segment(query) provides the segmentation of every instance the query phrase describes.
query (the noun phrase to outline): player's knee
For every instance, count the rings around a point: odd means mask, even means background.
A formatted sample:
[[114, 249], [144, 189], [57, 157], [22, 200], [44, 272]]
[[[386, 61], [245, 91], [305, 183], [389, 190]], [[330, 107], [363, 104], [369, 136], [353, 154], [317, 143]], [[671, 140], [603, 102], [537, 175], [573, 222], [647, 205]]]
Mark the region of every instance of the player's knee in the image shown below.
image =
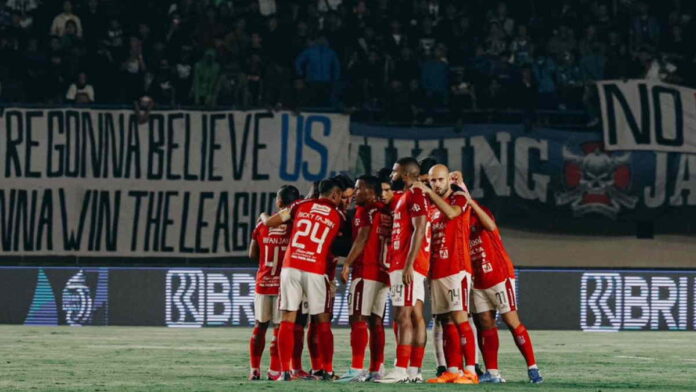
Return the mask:
[[521, 325], [521, 322], [518, 315], [516, 311], [511, 311], [502, 315], [503, 320], [510, 330], [514, 330], [515, 329]]
[[269, 322], [261, 322], [257, 320], [256, 323], [255, 327], [261, 329], [261, 330], [265, 330], [268, 328], [269, 324]]
[[331, 321], [331, 314], [327, 313], [322, 313], [315, 316], [316, 317], [316, 321], [320, 323], [329, 322]]
[[408, 326], [410, 327], [412, 323], [412, 317], [411, 312], [403, 311], [401, 312], [400, 312], [398, 316], [397, 321], [401, 327]]
[[478, 321], [479, 324], [481, 329], [486, 330], [490, 329], [495, 328], [495, 319], [491, 317], [488, 313], [480, 313], [475, 316]]
[[381, 317], [374, 314], [373, 314], [369, 317], [368, 321], [370, 326], [373, 327], [381, 325], [383, 325], [383, 321]]
[[460, 324], [468, 322], [468, 315], [466, 312], [462, 311], [454, 311], [456, 312], [452, 312], [450, 316], [452, 321], [457, 324]]

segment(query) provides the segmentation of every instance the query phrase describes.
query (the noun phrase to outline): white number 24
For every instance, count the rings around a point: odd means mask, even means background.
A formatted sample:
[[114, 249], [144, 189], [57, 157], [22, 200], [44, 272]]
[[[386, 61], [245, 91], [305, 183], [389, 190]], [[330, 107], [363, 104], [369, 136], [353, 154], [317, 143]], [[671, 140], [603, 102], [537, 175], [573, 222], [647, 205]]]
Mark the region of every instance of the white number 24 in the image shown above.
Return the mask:
[[298, 220], [297, 227], [297, 231], [294, 236], [292, 242], [292, 246], [301, 249], [305, 249], [305, 245], [297, 241], [302, 237], [309, 236], [309, 240], [317, 244], [317, 248], [316, 253], [322, 253], [324, 243], [329, 233], [330, 228], [325, 226], [323, 228], [323, 232], [319, 235], [319, 231], [323, 225], [318, 222], [313, 222], [306, 219]]

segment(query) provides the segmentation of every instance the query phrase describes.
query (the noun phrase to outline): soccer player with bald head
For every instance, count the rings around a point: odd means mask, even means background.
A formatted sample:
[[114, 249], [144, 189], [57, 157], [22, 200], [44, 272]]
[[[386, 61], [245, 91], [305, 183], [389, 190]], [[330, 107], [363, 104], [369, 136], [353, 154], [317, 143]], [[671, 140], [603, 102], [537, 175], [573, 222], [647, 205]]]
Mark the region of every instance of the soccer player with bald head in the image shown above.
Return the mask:
[[[432, 202], [431, 215], [433, 232], [430, 275], [432, 300], [432, 311], [437, 317], [437, 321], [443, 325], [445, 356], [448, 370], [435, 378], [427, 381], [431, 383], [449, 383], [472, 384], [479, 383], [475, 371], [475, 336], [468, 321], [469, 301], [472, 268], [468, 245], [469, 231], [469, 222], [471, 209], [468, 205], [468, 195], [460, 191], [453, 191], [449, 169], [444, 165], [439, 164], [432, 167], [429, 172], [430, 188], [417, 184]], [[462, 365], [462, 354], [466, 362]]]

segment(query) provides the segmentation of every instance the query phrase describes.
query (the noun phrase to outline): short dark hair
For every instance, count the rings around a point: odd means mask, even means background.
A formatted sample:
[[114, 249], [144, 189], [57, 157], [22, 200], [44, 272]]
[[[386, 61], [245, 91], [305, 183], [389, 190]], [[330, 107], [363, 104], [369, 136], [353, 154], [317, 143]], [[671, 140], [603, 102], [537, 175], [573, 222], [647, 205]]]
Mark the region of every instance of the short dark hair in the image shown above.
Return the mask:
[[438, 164], [438, 162], [435, 158], [431, 157], [426, 157], [419, 162], [420, 170], [420, 174], [423, 175], [428, 174], [429, 170], [434, 166]]
[[374, 191], [376, 197], [380, 197], [382, 189], [381, 188], [381, 182], [379, 178], [375, 176], [369, 175], [363, 175], [359, 177], [358, 176], [357, 180], [361, 180], [370, 188]]
[[328, 178], [330, 179], [323, 180], [319, 183], [318, 187], [318, 191], [320, 196], [330, 196], [333, 191], [337, 188], [342, 189], [338, 181], [334, 178]]
[[283, 185], [278, 190], [277, 194], [280, 199], [281, 203], [285, 206], [292, 204], [296, 200], [300, 199], [300, 193], [298, 189], [294, 186], [290, 185]]
[[354, 188], [354, 181], [347, 175], [343, 174], [339, 174], [331, 178], [332, 179], [336, 182], [341, 189], [341, 190], [345, 190], [350, 188]]
[[309, 199], [315, 199], [319, 197], [319, 185], [320, 181], [314, 181], [307, 195], [308, 200]]
[[377, 176], [379, 179], [381, 183], [390, 183], [390, 177], [392, 170], [391, 168], [383, 168], [378, 171]]
[[412, 177], [417, 177], [420, 172], [420, 166], [418, 162], [415, 158], [411, 157], [404, 157], [397, 160], [396, 163], [402, 167], [406, 168], [408, 174]]

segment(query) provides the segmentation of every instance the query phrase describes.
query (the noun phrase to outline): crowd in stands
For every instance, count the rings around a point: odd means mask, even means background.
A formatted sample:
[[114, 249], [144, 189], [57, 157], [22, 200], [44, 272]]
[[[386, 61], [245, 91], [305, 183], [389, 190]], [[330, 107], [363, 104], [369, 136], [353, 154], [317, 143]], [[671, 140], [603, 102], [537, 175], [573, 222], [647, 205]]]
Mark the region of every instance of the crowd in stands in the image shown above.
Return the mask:
[[452, 117], [469, 110], [591, 110], [596, 99], [595, 80], [623, 78], [652, 78], [689, 86], [696, 84], [694, 39], [693, 2], [674, 0], [652, 1], [616, 0], [531, 0], [527, 1], [457, 0], [173, 0], [0, 0], [0, 102], [52, 104], [128, 104], [147, 94], [157, 106], [187, 106], [245, 108], [277, 108], [326, 107], [344, 111], [375, 110], [386, 121], [430, 123], [443, 112]]

